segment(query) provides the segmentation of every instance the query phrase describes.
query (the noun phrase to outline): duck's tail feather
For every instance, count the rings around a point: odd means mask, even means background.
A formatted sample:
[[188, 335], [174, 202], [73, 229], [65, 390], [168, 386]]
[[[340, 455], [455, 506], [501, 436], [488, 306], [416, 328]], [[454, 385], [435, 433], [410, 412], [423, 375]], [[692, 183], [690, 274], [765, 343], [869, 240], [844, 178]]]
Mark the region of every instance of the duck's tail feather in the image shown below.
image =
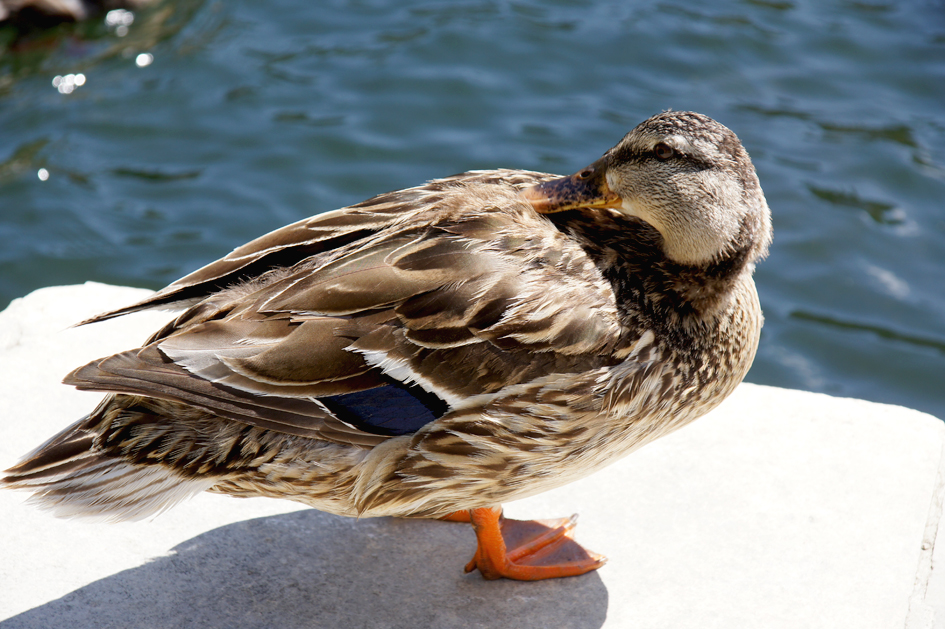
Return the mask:
[[33, 492], [28, 502], [62, 517], [81, 517], [112, 521], [139, 520], [154, 516], [186, 499], [211, 487], [216, 481], [212, 478], [197, 478], [185, 476], [164, 465], [134, 463], [106, 453], [95, 446], [95, 434], [84, 427], [90, 424], [88, 416], [57, 435], [5, 472], [6, 476], [0, 479], [0, 487]]

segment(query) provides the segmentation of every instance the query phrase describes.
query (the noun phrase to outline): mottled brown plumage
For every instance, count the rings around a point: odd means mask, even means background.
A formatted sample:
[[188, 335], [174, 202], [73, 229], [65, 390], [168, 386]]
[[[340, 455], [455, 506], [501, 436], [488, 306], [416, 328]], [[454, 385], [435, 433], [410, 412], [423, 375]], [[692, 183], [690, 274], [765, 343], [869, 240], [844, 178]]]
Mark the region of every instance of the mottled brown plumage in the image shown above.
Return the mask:
[[[581, 478], [711, 410], [739, 384], [754, 358], [762, 321], [751, 273], [770, 242], [769, 212], [748, 155], [731, 131], [699, 113], [666, 112], [644, 122], [593, 165], [570, 178], [513, 170], [476, 171], [375, 197], [363, 203], [301, 221], [257, 239], [134, 305], [98, 316], [85, 324], [147, 308], [185, 308], [181, 314], [138, 348], [82, 366], [65, 379], [77, 388], [110, 392], [99, 407], [8, 471], [5, 485], [32, 491], [36, 502], [64, 515], [89, 515], [115, 519], [147, 517], [198, 491], [289, 498], [342, 516], [440, 516], [461, 510], [491, 507]], [[390, 404], [417, 418], [402, 426]], [[372, 403], [369, 396], [390, 396], [390, 403]]]

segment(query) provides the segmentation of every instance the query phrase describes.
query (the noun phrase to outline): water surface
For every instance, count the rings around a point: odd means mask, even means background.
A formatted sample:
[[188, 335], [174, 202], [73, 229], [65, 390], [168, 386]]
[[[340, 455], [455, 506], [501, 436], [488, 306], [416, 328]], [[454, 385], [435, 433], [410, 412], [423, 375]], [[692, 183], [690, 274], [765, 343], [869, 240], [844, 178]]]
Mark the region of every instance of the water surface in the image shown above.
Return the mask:
[[[380, 193], [473, 168], [510, 167], [569, 173], [593, 161], [639, 121], [665, 108], [698, 110], [733, 128], [751, 153], [774, 215], [775, 244], [756, 276], [767, 319], [761, 349], [747, 380], [911, 406], [945, 418], [945, 210], [945, 5], [941, 2], [719, 1], [708, 7], [673, 1], [655, 3], [544, 1], [353, 1], [349, 2], [166, 0], [136, 14], [125, 35], [101, 20], [17, 39], [10, 29], [0, 30], [0, 306], [41, 286], [94, 281], [158, 288], [245, 242], [283, 224]], [[83, 74], [85, 82], [66, 94], [53, 86], [53, 77]]]

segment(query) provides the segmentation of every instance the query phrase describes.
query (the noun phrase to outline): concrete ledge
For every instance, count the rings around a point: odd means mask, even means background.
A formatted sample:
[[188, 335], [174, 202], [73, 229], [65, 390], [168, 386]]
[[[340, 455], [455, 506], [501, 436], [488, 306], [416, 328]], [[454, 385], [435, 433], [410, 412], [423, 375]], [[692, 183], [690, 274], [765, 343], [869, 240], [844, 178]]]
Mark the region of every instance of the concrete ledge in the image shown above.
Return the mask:
[[[260, 499], [239, 500], [205, 494], [149, 522], [111, 525], [59, 520], [24, 505], [22, 494], [0, 491], [0, 625], [5, 629], [63, 627], [726, 627], [925, 628], [945, 626], [945, 545], [940, 525], [945, 488], [945, 424], [933, 417], [903, 408], [744, 384], [725, 404], [709, 416], [579, 483], [506, 506], [511, 517], [550, 517], [581, 513], [577, 539], [611, 560], [600, 572], [577, 578], [536, 583], [488, 582], [461, 572], [475, 545], [468, 525], [387, 519], [358, 521], [326, 515], [289, 502]], [[0, 466], [5, 467], [92, 408], [100, 395], [77, 392], [58, 383], [66, 372], [89, 360], [138, 344], [171, 315], [144, 313], [74, 330], [67, 326], [92, 314], [137, 300], [145, 291], [89, 284], [43, 289], [13, 303], [0, 316]]]

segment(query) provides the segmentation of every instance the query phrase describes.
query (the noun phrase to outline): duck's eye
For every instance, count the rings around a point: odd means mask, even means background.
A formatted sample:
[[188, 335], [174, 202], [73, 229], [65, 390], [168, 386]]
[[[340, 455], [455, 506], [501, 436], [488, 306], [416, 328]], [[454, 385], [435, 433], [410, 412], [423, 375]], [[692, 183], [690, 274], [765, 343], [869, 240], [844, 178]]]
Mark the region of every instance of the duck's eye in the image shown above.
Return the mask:
[[654, 153], [660, 161], [665, 161], [671, 158], [675, 155], [675, 150], [670, 146], [662, 142], [655, 145], [654, 149]]

